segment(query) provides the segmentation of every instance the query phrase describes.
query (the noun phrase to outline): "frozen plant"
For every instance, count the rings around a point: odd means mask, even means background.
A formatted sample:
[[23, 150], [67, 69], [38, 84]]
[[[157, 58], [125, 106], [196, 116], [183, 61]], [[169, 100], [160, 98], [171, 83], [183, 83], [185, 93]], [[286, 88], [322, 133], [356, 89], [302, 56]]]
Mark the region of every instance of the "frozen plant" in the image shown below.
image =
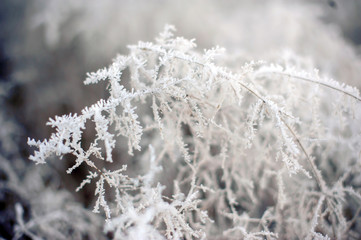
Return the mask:
[[[303, 65], [300, 59], [293, 55], [282, 65], [260, 61], [244, 63], [242, 68], [231, 70], [215, 59], [225, 50], [218, 47], [200, 53], [195, 50], [195, 41], [173, 36], [174, 26], [167, 26], [155, 42], [140, 42], [136, 45], [129, 46], [129, 54], [116, 56], [111, 65], [88, 75], [84, 84], [96, 84], [103, 81], [108, 81], [109, 96], [82, 110], [80, 114], [57, 116], [46, 123], [57, 130], [48, 139], [41, 141], [29, 139], [28, 144], [39, 149], [29, 158], [38, 164], [44, 164], [51, 155], [73, 155], [76, 163], [66, 171], [70, 175], [76, 168], [87, 168], [89, 174], [76, 191], [80, 190], [87, 184], [96, 183], [94, 212], [103, 212], [105, 217], [105, 232], [111, 232], [115, 239], [207, 239], [219, 237], [253, 239], [320, 239], [360, 237], [360, 170], [360, 95], [357, 89], [321, 76], [316, 69], [298, 69], [297, 64]], [[113, 153], [127, 143], [128, 153], [138, 168], [131, 168]], [[82, 145], [84, 131], [90, 122], [94, 123], [96, 135], [87, 148]], [[103, 160], [109, 166], [123, 166], [118, 169], [101, 167]]]

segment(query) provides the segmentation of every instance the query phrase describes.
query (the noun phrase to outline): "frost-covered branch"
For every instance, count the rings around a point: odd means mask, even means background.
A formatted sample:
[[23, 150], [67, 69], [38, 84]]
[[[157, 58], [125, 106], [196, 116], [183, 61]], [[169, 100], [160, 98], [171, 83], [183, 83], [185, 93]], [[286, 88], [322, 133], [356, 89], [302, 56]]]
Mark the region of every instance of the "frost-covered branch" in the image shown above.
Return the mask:
[[[251, 62], [238, 69], [226, 68], [216, 57], [225, 50], [218, 47], [200, 53], [195, 50], [195, 41], [173, 36], [173, 26], [167, 26], [155, 42], [140, 42], [136, 45], [129, 46], [129, 54], [117, 56], [109, 67], [88, 74], [84, 84], [96, 84], [103, 81], [108, 81], [109, 97], [83, 109], [80, 114], [71, 114], [49, 119], [48, 124], [56, 130], [49, 138], [42, 141], [28, 139], [28, 144], [38, 148], [30, 158], [38, 164], [45, 163], [51, 155], [64, 156], [75, 155], [75, 164], [67, 170], [68, 175], [81, 166], [90, 172], [75, 191], [95, 182], [95, 201], [94, 212], [104, 212], [106, 220], [106, 230], [113, 233], [115, 239], [201, 239], [212, 235], [232, 237], [241, 235], [244, 239], [265, 239], [340, 236], [344, 233], [339, 226], [348, 226], [342, 208], [352, 204], [343, 196], [347, 193], [358, 200], [359, 191], [345, 187], [330, 176], [337, 176], [336, 170], [329, 167], [328, 160], [338, 164], [336, 160], [342, 155], [342, 161], [353, 166], [361, 147], [359, 143], [360, 131], [350, 114], [356, 119], [360, 118], [359, 106], [346, 103], [329, 107], [329, 97], [338, 97], [340, 93], [351, 99], [361, 100], [357, 89], [305, 72], [259, 62]], [[86, 150], [82, 145], [86, 126], [90, 121], [94, 123], [95, 136]], [[126, 144], [132, 164], [115, 157], [124, 149]], [[332, 110], [339, 114], [342, 125], [328, 120]], [[278, 81], [280, 76], [303, 81]], [[340, 152], [333, 149], [333, 142], [340, 144]], [[327, 87], [323, 93], [318, 89], [319, 85]], [[102, 161], [107, 163], [107, 168], [99, 166]], [[340, 141], [341, 137], [349, 140]]]

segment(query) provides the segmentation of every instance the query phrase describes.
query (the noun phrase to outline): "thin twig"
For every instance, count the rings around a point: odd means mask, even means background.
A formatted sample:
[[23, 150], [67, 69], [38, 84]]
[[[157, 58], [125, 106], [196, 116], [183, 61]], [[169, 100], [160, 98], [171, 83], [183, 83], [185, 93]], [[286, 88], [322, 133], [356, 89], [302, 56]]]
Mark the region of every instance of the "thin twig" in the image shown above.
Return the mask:
[[292, 78], [294, 78], [305, 81], [313, 83], [326, 87], [330, 88], [336, 91], [338, 91], [351, 97], [361, 102], [361, 98], [360, 97], [353, 94], [345, 91], [341, 89], [337, 88], [325, 83], [314, 80], [313, 79], [300, 76], [288, 74], [288, 73], [272, 71], [270, 73], [282, 75]]
[[318, 169], [317, 168], [311, 158], [307, 152], [305, 148], [295, 133], [292, 129], [285, 121], [282, 117], [281, 120], [285, 125], [289, 131], [292, 135], [295, 140], [300, 147], [302, 151], [306, 157], [307, 160], [315, 177], [316, 181], [320, 188], [322, 193], [325, 193], [325, 184], [322, 178], [322, 177], [316, 169]]

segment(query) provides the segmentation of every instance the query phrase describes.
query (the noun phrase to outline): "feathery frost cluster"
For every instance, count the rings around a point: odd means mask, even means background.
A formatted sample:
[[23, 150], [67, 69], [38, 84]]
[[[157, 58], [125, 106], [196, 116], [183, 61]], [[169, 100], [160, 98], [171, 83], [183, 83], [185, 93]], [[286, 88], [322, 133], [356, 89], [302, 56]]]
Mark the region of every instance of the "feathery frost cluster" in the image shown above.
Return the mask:
[[[361, 221], [358, 216], [361, 209], [360, 187], [361, 183], [360, 160], [361, 140], [360, 117], [361, 98], [358, 90], [322, 76], [316, 70], [297, 63], [297, 57], [293, 56], [283, 64], [274, 64], [262, 61], [246, 63], [239, 69], [223, 67], [226, 62], [216, 56], [223, 54], [224, 49], [216, 47], [200, 53], [195, 50], [195, 41], [173, 36], [174, 27], [166, 26], [155, 42], [140, 42], [136, 45], [129, 46], [129, 55], [118, 55], [110, 66], [87, 75], [85, 84], [94, 84], [107, 81], [108, 97], [84, 109], [78, 114], [59, 116], [49, 120], [47, 124], [56, 130], [47, 140], [39, 141], [28, 139], [28, 144], [39, 149], [29, 158], [38, 164], [46, 163], [48, 158], [54, 154], [61, 157], [73, 155], [75, 164], [66, 171], [70, 174], [78, 168], [86, 169], [89, 173], [76, 190], [80, 191], [88, 184], [95, 184], [95, 199], [93, 211], [105, 216], [105, 233], [111, 233], [115, 239], [345, 239], [360, 238]], [[88, 147], [83, 142], [83, 132], [90, 127], [94, 127], [96, 134]], [[123, 149], [125, 144], [132, 159], [128, 162], [119, 157], [118, 150]]]

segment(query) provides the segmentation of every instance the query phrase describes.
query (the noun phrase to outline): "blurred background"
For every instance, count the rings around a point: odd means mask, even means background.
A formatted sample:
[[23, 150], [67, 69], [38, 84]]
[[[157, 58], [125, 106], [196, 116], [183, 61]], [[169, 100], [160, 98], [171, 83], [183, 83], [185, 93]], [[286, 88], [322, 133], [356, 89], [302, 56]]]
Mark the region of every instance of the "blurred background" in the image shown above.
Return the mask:
[[[120, 1], [112, 0], [31, 0], [27, 1], [13, 0], [1, 0], [0, 5], [0, 203], [0, 237], [11, 238], [15, 221], [14, 203], [21, 202], [25, 210], [24, 218], [29, 218], [41, 196], [44, 200], [44, 188], [55, 189], [73, 192], [85, 173], [73, 174], [71, 178], [62, 178], [67, 162], [55, 162], [46, 167], [37, 168], [27, 159], [31, 151], [26, 145], [27, 137], [42, 139], [49, 137], [52, 129], [44, 125], [49, 117], [70, 113], [79, 113], [84, 106], [88, 106], [106, 95], [105, 88], [97, 86], [84, 86], [83, 82], [87, 72], [91, 72], [108, 65], [117, 54], [127, 54], [127, 45], [143, 41], [152, 41], [168, 22], [177, 28], [177, 35], [196, 39], [199, 51], [217, 45], [227, 48], [227, 64], [234, 69], [251, 60], [264, 60], [270, 62], [286, 61], [290, 51], [307, 60], [309, 64], [319, 69], [325, 75], [331, 76], [336, 80], [361, 88], [361, 0], [297, 0], [293, 1], [281, 0], [252, 0], [208, 1], [204, 0], [186, 1], [144, 0], [138, 1], [124, 0]], [[86, 197], [90, 194], [86, 191], [66, 198], [76, 198], [85, 206], [89, 205]], [[48, 194], [51, 200], [58, 196], [54, 194]]]

